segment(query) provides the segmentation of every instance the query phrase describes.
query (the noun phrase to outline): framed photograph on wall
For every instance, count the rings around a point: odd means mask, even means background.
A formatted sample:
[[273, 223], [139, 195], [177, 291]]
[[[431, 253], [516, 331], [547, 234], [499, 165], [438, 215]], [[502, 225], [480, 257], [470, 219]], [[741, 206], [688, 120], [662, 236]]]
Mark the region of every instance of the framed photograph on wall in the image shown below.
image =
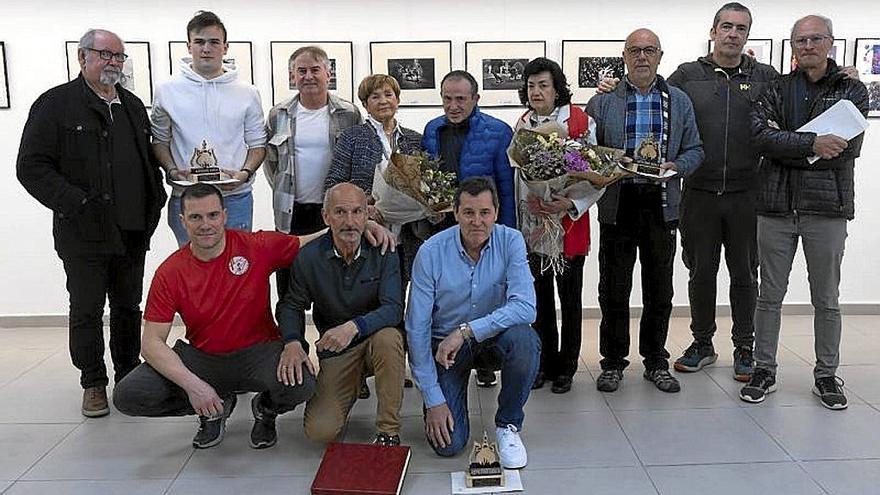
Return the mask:
[[353, 97], [353, 44], [349, 41], [271, 41], [270, 46], [270, 52], [272, 72], [272, 104], [274, 105], [288, 98], [295, 96], [298, 92], [290, 80], [288, 64], [290, 56], [299, 48], [307, 46], [317, 46], [323, 49], [328, 55], [330, 70], [330, 92], [344, 99], [352, 101]]
[[0, 109], [6, 109], [10, 108], [10, 99], [7, 68], [5, 49], [5, 43], [0, 40], [0, 73], [3, 73], [0, 76]]
[[418, 107], [443, 105], [440, 96], [440, 81], [451, 69], [451, 41], [446, 41], [370, 42], [370, 65], [372, 74], [383, 73], [396, 79], [401, 89], [400, 106]]
[[858, 72], [860, 80], [865, 83], [869, 94], [869, 117], [880, 117], [880, 38], [857, 38], [855, 42], [855, 55], [854, 64]]
[[[780, 70], [782, 74], [787, 74], [794, 70], [797, 65], [789, 39], [782, 39], [782, 53]], [[829, 52], [829, 58], [833, 59], [840, 67], [845, 66], [846, 43], [846, 39], [835, 39], [832, 48]]]
[[[123, 66], [123, 73], [120, 82], [122, 86], [135, 94], [143, 103], [147, 107], [152, 107], [153, 87], [151, 72], [150, 47], [149, 42], [135, 41], [125, 41], [125, 51], [128, 56]], [[80, 69], [77, 54], [78, 41], [66, 41], [66, 48], [68, 71], [68, 80], [73, 80], [79, 75]]]
[[623, 79], [625, 72], [625, 67], [622, 55], [625, 42], [621, 40], [562, 40], [562, 61], [561, 66], [568, 82], [572, 95], [572, 103], [585, 104], [595, 94], [598, 83], [607, 77]]
[[[744, 46], [743, 51], [746, 54], [751, 56], [760, 62], [769, 65], [774, 66], [772, 54], [773, 46], [773, 39], [749, 39]], [[713, 52], [714, 42], [710, 40], [708, 42], [708, 53]]]
[[[223, 60], [224, 66], [233, 67], [238, 71], [240, 80], [252, 84], [254, 83], [253, 56], [252, 45], [250, 41], [229, 41], [227, 53]], [[177, 74], [180, 69], [180, 60], [187, 59], [190, 63], [192, 58], [188, 51], [185, 41], [169, 41], [169, 61], [170, 73], [172, 76]]]
[[491, 107], [522, 106], [519, 98], [518, 91], [523, 84], [522, 77], [525, 65], [532, 59], [545, 56], [546, 52], [546, 41], [540, 41], [500, 42], [482, 41], [465, 42], [465, 67], [476, 78], [480, 93], [480, 107]]

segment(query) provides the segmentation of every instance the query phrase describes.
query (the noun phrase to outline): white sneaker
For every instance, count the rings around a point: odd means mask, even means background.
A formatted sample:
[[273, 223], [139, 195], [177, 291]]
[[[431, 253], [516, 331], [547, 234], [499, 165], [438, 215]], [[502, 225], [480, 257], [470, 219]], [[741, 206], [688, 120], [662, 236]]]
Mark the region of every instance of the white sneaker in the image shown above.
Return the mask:
[[527, 462], [527, 453], [524, 445], [521, 439], [517, 428], [513, 425], [508, 425], [504, 428], [496, 427], [496, 439], [499, 450], [500, 461], [503, 468], [508, 469], [520, 469], [526, 466]]

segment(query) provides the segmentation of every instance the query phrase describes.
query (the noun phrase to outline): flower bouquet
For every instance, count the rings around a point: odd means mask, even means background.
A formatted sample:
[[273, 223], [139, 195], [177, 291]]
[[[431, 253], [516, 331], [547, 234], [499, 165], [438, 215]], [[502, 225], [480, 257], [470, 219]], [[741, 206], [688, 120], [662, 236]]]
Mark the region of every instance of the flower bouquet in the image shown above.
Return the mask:
[[442, 171], [440, 167], [440, 160], [432, 158], [425, 152], [410, 155], [393, 153], [389, 161], [384, 161], [377, 166], [372, 189], [372, 194], [375, 199], [375, 206], [389, 224], [399, 225], [427, 218], [435, 218], [442, 214], [451, 210], [456, 187], [456, 177], [454, 173]]
[[543, 255], [541, 271], [552, 268], [557, 273], [564, 269], [563, 242], [565, 232], [562, 220], [566, 212], [545, 216], [533, 215], [525, 205], [527, 196], [534, 196], [548, 202], [552, 200], [554, 195], [562, 195], [592, 205], [602, 196], [605, 187], [631, 174], [617, 165], [624, 159], [624, 151], [615, 149], [586, 144], [582, 140], [567, 138], [567, 129], [554, 122], [531, 129], [519, 129], [514, 135], [508, 153], [512, 166], [518, 169], [518, 190], [520, 198], [520, 226], [531, 252]]

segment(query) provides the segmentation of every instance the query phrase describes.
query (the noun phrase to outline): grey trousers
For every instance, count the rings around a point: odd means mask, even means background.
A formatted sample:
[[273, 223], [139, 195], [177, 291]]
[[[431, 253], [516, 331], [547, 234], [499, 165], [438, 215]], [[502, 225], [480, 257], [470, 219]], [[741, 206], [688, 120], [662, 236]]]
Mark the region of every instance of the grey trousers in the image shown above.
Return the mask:
[[834, 376], [839, 363], [839, 346], [841, 334], [841, 316], [838, 301], [841, 266], [847, 234], [846, 219], [825, 217], [814, 215], [796, 215], [785, 217], [758, 216], [757, 220], [757, 232], [760, 278], [760, 284], [755, 315], [755, 356], [756, 367], [768, 370], [775, 375], [777, 366], [776, 358], [781, 322], [781, 306], [786, 293], [793, 259], [801, 238], [807, 266], [811, 300], [814, 310], [814, 341], [816, 360], [814, 378]]

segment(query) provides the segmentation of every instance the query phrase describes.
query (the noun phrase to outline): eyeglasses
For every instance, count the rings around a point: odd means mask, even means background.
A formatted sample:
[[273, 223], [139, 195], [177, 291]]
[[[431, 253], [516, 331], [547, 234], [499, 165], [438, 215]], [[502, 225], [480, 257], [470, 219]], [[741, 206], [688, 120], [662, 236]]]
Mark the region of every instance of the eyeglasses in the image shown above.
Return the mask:
[[796, 46], [801, 48], [807, 46], [808, 43], [812, 43], [813, 45], [817, 45], [821, 43], [827, 39], [831, 39], [832, 37], [828, 35], [815, 35], [811, 36], [794, 38], [792, 43]]
[[645, 47], [631, 47], [624, 49], [628, 54], [633, 57], [638, 57], [641, 52], [647, 57], [652, 57], [657, 55], [660, 51], [659, 47], [650, 46]]
[[99, 57], [103, 60], [108, 61], [112, 59], [120, 63], [124, 63], [129, 56], [124, 53], [117, 53], [107, 50], [99, 50], [88, 47], [84, 47], [85, 50], [87, 50], [98, 53]]

